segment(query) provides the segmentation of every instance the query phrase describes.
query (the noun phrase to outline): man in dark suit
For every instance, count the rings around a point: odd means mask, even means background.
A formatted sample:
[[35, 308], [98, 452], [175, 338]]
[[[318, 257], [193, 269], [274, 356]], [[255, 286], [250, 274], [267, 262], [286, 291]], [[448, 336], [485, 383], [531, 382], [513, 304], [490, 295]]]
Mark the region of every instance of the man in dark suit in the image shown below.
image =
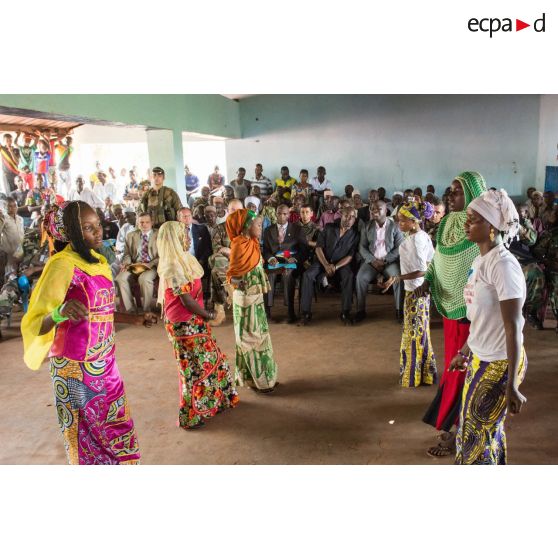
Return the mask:
[[213, 252], [211, 237], [207, 226], [193, 223], [193, 217], [191, 208], [183, 207], [178, 211], [178, 221], [184, 224], [186, 231], [186, 236], [189, 241], [189, 252], [195, 256], [204, 269], [204, 275], [202, 279], [204, 301], [209, 300], [210, 294], [210, 279], [211, 273], [208, 261]]
[[[370, 220], [366, 223], [361, 223], [360, 234], [359, 252], [362, 260], [356, 279], [357, 309], [356, 322], [362, 321], [366, 316], [366, 296], [368, 284], [376, 279], [381, 283], [386, 279], [400, 274], [399, 259], [399, 247], [403, 240], [403, 235], [394, 220], [386, 215], [387, 209], [386, 202], [379, 200], [370, 204]], [[394, 283], [394, 294], [397, 320], [402, 321], [402, 311], [403, 291], [400, 283]]]
[[358, 209], [358, 216], [357, 214], [358, 221], [359, 231], [362, 226], [370, 221], [370, 209], [375, 202], [379, 200], [379, 195], [378, 190], [370, 189], [368, 195], [368, 205], [363, 206], [362, 208]]
[[[288, 323], [296, 323], [297, 319], [294, 309], [294, 300], [296, 281], [302, 272], [302, 265], [307, 255], [307, 248], [306, 237], [299, 223], [289, 223], [289, 206], [282, 204], [276, 209], [277, 224], [271, 225], [265, 229], [263, 237], [263, 256], [271, 287], [266, 298], [266, 312], [269, 318], [274, 299], [274, 288], [278, 275], [283, 276], [284, 288], [284, 301], [288, 308]], [[291, 253], [280, 263], [289, 263], [297, 268], [282, 268], [278, 270], [268, 269], [279, 264], [277, 253], [287, 251]]]
[[329, 279], [338, 281], [341, 287], [342, 299], [342, 308], [341, 319], [345, 325], [352, 325], [353, 321], [350, 313], [352, 304], [354, 274], [351, 268], [351, 264], [357, 248], [359, 236], [355, 229], [356, 211], [353, 207], [341, 209], [341, 219], [325, 226], [324, 230], [320, 232], [317, 242], [314, 262], [304, 274], [302, 282], [301, 308], [303, 325], [309, 324], [311, 320], [311, 306], [315, 282], [325, 275]]

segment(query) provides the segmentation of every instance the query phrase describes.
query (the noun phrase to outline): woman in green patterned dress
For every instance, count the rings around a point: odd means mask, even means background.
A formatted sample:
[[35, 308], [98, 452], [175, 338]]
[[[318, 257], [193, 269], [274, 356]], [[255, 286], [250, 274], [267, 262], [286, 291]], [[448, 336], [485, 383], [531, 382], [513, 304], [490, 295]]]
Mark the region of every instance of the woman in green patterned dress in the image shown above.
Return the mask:
[[270, 288], [268, 279], [263, 267], [259, 243], [262, 227], [262, 219], [253, 212], [245, 209], [239, 209], [229, 215], [226, 222], [227, 233], [232, 241], [227, 279], [234, 289], [233, 298], [233, 318], [236, 342], [236, 378], [239, 385], [246, 385], [260, 393], [272, 393], [277, 385], [277, 365], [274, 359], [263, 296]]
[[428, 449], [427, 453], [433, 457], [442, 457], [451, 455], [455, 450], [455, 435], [451, 428], [457, 423], [465, 375], [464, 371], [449, 371], [449, 365], [452, 359], [468, 337], [470, 324], [466, 317], [466, 308], [463, 292], [472, 262], [479, 253], [478, 246], [466, 238], [464, 227], [467, 216], [466, 210], [471, 201], [487, 190], [486, 183], [482, 175], [474, 171], [464, 171], [452, 181], [449, 202], [450, 213], [441, 221], [436, 238], [436, 250], [425, 276], [423, 284], [415, 290], [415, 294], [421, 297], [430, 293], [438, 311], [443, 316], [444, 340], [444, 367], [436, 396], [426, 412], [423, 421], [444, 432], [439, 436], [439, 444]]

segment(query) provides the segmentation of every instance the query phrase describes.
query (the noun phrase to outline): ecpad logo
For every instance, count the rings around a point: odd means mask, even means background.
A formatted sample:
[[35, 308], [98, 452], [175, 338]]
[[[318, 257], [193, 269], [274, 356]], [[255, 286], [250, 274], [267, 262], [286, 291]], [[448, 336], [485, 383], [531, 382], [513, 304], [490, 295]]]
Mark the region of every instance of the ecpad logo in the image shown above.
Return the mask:
[[[489, 32], [490, 39], [497, 32], [510, 32], [514, 31], [512, 20], [511, 18], [505, 18], [501, 19], [497, 18], [484, 18], [480, 19], [476, 18], [471, 18], [468, 22], [468, 29], [472, 32]], [[541, 17], [535, 20], [532, 27], [536, 33], [545, 32], [545, 13], [543, 13]], [[531, 27], [531, 24], [525, 22], [519, 19], [515, 19], [515, 32]]]

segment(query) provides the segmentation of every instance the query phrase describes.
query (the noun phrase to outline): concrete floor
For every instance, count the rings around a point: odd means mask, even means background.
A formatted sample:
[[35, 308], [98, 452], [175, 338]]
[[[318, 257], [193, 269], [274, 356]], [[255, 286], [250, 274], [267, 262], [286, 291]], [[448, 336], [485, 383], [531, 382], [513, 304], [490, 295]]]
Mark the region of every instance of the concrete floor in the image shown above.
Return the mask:
[[[400, 327], [393, 318], [392, 300], [390, 296], [368, 295], [369, 320], [362, 325], [346, 328], [338, 321], [339, 301], [337, 296], [322, 296], [314, 308], [315, 322], [309, 328], [272, 323], [271, 330], [281, 385], [272, 396], [258, 395], [247, 389], [240, 389], [241, 402], [238, 407], [210, 420], [203, 430], [186, 432], [176, 427], [177, 409], [177, 371], [171, 348], [161, 325], [151, 329], [119, 325], [117, 337], [117, 358], [126, 386], [138, 434], [143, 464], [451, 464], [450, 458], [431, 459], [424, 451], [434, 440], [435, 430], [421, 422], [422, 415], [435, 393], [435, 387], [404, 389], [398, 386], [398, 359]], [[0, 409], [0, 464], [65, 464], [66, 459], [53, 405], [53, 398], [47, 364], [38, 372], [29, 371], [23, 364], [19, 322], [15, 319], [12, 328], [3, 330], [4, 340], [0, 342], [0, 391], [2, 398]], [[529, 370], [522, 391], [529, 400], [521, 414], [507, 419], [509, 462], [513, 464], [558, 464], [557, 343], [553, 322], [550, 330], [536, 331], [526, 328], [526, 345], [529, 361]], [[214, 331], [221, 347], [234, 363], [234, 338], [232, 323], [228, 321]], [[439, 363], [443, 362], [441, 321], [437, 318], [432, 325], [433, 340]], [[277, 314], [281, 316], [286, 310], [277, 304]]]

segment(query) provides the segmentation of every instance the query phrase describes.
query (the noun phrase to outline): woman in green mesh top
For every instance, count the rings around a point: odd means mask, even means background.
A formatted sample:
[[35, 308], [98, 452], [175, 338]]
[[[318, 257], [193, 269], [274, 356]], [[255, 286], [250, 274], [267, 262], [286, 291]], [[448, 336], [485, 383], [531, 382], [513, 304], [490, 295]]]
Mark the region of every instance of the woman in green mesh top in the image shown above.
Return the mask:
[[487, 190], [484, 178], [477, 172], [465, 171], [453, 180], [449, 197], [449, 213], [441, 222], [437, 233], [435, 255], [426, 273], [423, 285], [417, 289], [422, 297], [429, 291], [438, 311], [443, 317], [445, 364], [438, 391], [423, 420], [427, 423], [444, 432], [440, 437], [439, 445], [429, 448], [428, 454], [435, 457], [449, 456], [455, 452], [455, 433], [450, 431], [458, 419], [461, 396], [466, 371], [457, 370], [449, 371], [449, 364], [468, 337], [470, 324], [466, 318], [466, 308], [463, 292], [473, 260], [480, 254], [478, 246], [466, 238], [464, 227], [466, 219], [466, 209], [470, 202]]

